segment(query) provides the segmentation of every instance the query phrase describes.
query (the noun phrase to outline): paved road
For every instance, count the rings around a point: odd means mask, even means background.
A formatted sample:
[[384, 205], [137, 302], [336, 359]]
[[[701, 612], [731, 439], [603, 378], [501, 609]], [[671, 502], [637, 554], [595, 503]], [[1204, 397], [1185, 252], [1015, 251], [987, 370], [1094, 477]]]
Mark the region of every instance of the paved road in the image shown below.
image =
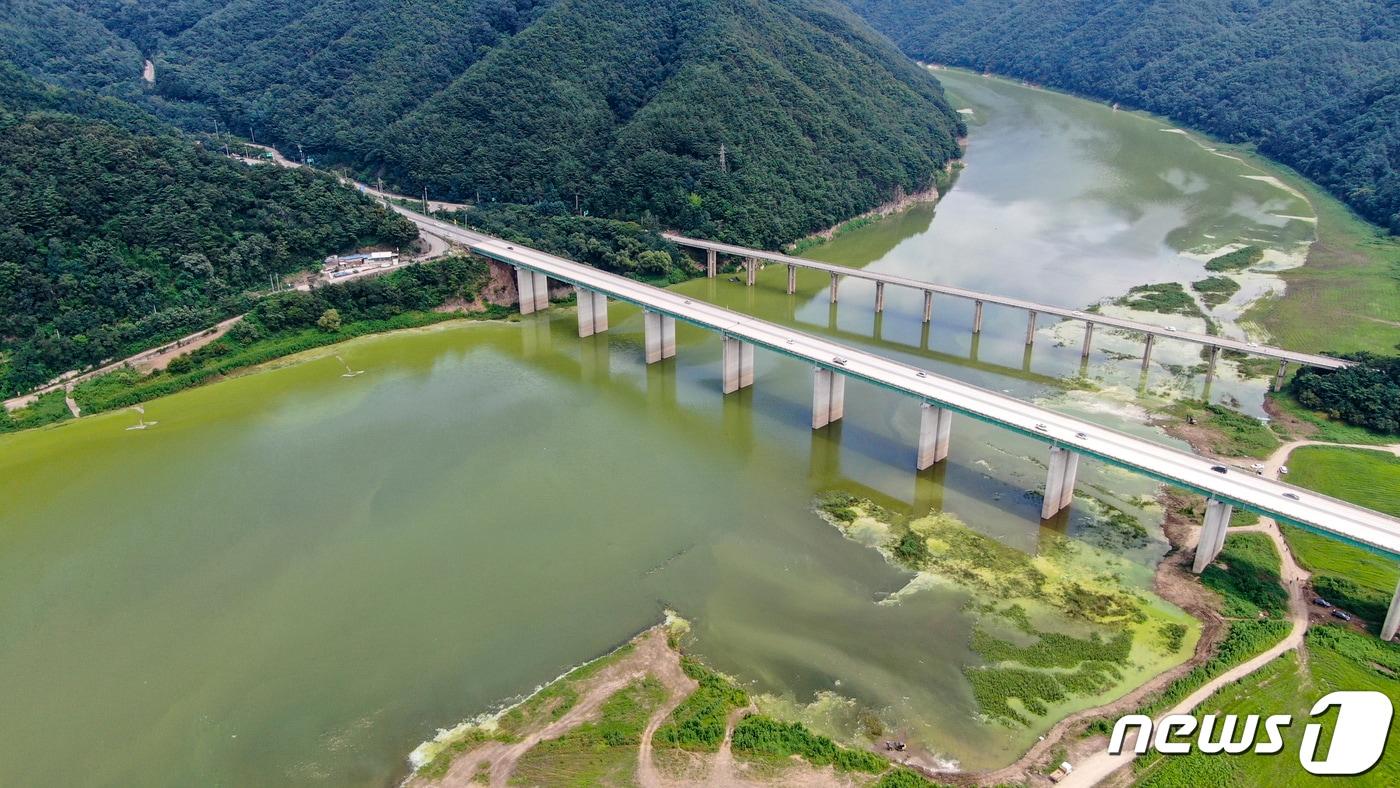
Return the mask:
[[974, 291], [891, 274], [869, 271], [750, 248], [667, 233], [665, 237], [681, 246], [710, 250], [729, 255], [754, 258], [826, 272], [842, 276], [881, 282], [906, 288], [937, 293], [1049, 315], [1157, 336], [1161, 339], [1173, 339], [1316, 367], [1333, 369], [1348, 366], [1354, 363], [1325, 356], [1303, 353], [1216, 336], [1184, 331], [1169, 331], [1163, 326], [1016, 298]]
[[[1222, 474], [1211, 470], [1215, 462], [1149, 440], [1090, 423], [1007, 396], [819, 337], [764, 321], [561, 258], [470, 231], [396, 206], [399, 211], [423, 227], [467, 246], [480, 255], [545, 273], [550, 278], [589, 289], [786, 355], [983, 420], [1046, 443], [1053, 443], [1187, 490], [1216, 497], [1282, 520], [1323, 532], [1374, 551], [1400, 557], [1400, 521], [1374, 511], [1235, 469]], [[914, 436], [910, 436], [912, 462]]]

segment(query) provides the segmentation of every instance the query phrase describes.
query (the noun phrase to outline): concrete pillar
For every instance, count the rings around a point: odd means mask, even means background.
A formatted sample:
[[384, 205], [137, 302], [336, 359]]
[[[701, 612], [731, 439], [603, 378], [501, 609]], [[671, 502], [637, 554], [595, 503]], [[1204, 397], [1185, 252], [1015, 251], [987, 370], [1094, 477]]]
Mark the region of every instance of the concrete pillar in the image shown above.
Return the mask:
[[608, 319], [608, 301], [606, 295], [600, 292], [592, 292], [593, 302], [594, 328], [594, 333], [601, 333], [607, 331], [609, 326]]
[[980, 300], [975, 301], [973, 328], [973, 334], [980, 334], [982, 327], [984, 303]]
[[1067, 506], [1072, 500], [1077, 475], [1078, 455], [1074, 452], [1056, 445], [1052, 446], [1049, 459], [1046, 486], [1042, 506], [1041, 519], [1050, 519]]
[[916, 469], [922, 471], [947, 458], [949, 452], [952, 412], [926, 402], [921, 405], [921, 416]]
[[1151, 356], [1157, 335], [1149, 333], [1146, 336], [1145, 347], [1142, 362], [1142, 369], [1147, 370], [1150, 364]]
[[838, 300], [839, 276], [835, 273], [831, 273], [830, 299], [830, 303], [835, 304]]
[[1398, 584], [1381, 631], [1381, 635], [1382, 639], [1387, 641], [1392, 640], [1400, 629], [1400, 584]]
[[671, 358], [676, 355], [676, 319], [668, 315], [661, 315], [661, 355], [662, 359]]
[[1274, 381], [1273, 390], [1278, 391], [1282, 390], [1285, 382], [1287, 371], [1287, 365], [1288, 363], [1286, 359], [1281, 359], [1279, 365]]
[[578, 331], [581, 338], [608, 330], [607, 299], [604, 294], [587, 290], [583, 288], [575, 287], [577, 303], [578, 325]]
[[581, 288], [575, 287], [577, 306], [578, 330], [579, 337], [583, 338], [593, 335], [595, 323], [594, 316], [594, 301], [592, 292]]
[[1220, 352], [1220, 347], [1211, 345], [1209, 353], [1208, 367], [1206, 377], [1207, 384], [1214, 379], [1216, 371], [1218, 359]]
[[1083, 344], [1081, 354], [1081, 359], [1086, 359], [1090, 356], [1093, 333], [1095, 325], [1093, 322], [1086, 322]]
[[1206, 512], [1193, 562], [1193, 572], [1199, 574], [1216, 558], [1223, 547], [1233, 509], [1232, 505], [1211, 498], [1207, 503]]
[[932, 307], [933, 291], [925, 290], [922, 315], [922, 322], [926, 324], [931, 323]]
[[655, 312], [643, 311], [644, 329], [645, 363], [650, 364], [656, 363], [662, 360], [662, 315]]
[[746, 259], [745, 263], [746, 273], [746, 286], [753, 286], [756, 281], [757, 259], [751, 257]]
[[549, 304], [548, 277], [544, 274], [539, 272], [534, 272], [533, 290], [535, 310], [537, 311], [548, 308]]
[[789, 294], [795, 294], [796, 290], [796, 274], [797, 268], [795, 265], [789, 264], [787, 267], [787, 285], [786, 292]]
[[521, 267], [516, 267], [516, 272], [519, 308], [522, 315], [533, 313], [536, 309], [536, 298], [534, 290], [535, 283], [534, 272]]
[[1028, 346], [1033, 345], [1036, 328], [1038, 313], [1032, 309], [1028, 316], [1028, 323], [1026, 332], [1025, 343]]
[[726, 336], [724, 339], [722, 364], [723, 368], [723, 393], [728, 394], [751, 385], [753, 381], [753, 346], [736, 338]]
[[877, 314], [884, 312], [885, 294], [885, 283], [882, 281], [877, 281], [875, 287], [875, 311]]
[[717, 251], [709, 248], [706, 252], [706, 268], [707, 278], [715, 278], [717, 274]]
[[812, 429], [819, 429], [841, 419], [844, 414], [844, 398], [845, 376], [833, 370], [817, 367], [814, 371]]

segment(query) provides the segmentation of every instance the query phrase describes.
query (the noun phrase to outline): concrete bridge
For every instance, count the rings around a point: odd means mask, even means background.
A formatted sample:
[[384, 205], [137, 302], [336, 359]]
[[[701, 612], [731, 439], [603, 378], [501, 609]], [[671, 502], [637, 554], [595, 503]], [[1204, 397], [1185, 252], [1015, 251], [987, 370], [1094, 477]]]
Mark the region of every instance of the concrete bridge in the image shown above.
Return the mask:
[[680, 246], [706, 252], [706, 276], [715, 277], [720, 254], [743, 259], [746, 284], [753, 286], [760, 259], [787, 266], [787, 293], [796, 291], [796, 269], [801, 268], [825, 272], [831, 277], [830, 300], [837, 304], [840, 283], [843, 278], [865, 279], [875, 282], [875, 312], [883, 313], [886, 287], [890, 285], [921, 291], [924, 297], [922, 319], [925, 324], [931, 322], [934, 294], [940, 294], [972, 301], [974, 305], [972, 328], [974, 335], [981, 333], [985, 305], [990, 304], [1012, 308], [1027, 313], [1026, 345], [1033, 345], [1038, 317], [1043, 314], [1085, 323], [1081, 357], [1087, 359], [1091, 349], [1094, 330], [1098, 325], [1140, 333], [1146, 338], [1141, 365], [1147, 369], [1156, 340], [1162, 337], [1202, 345], [1209, 349], [1207, 381], [1214, 378], [1220, 351], [1227, 350], [1278, 360], [1279, 366], [1273, 383], [1276, 389], [1283, 385], [1289, 363], [1328, 369], [1349, 367], [1353, 362], [1320, 355], [1303, 353], [1205, 334], [1169, 330], [1162, 326], [1010, 297], [973, 291], [892, 274], [874, 272], [750, 248], [667, 233], [664, 237]]
[[[467, 246], [472, 252], [514, 267], [522, 314], [549, 307], [548, 284], [551, 279], [575, 287], [580, 337], [607, 331], [609, 299], [635, 304], [644, 311], [645, 357], [648, 365], [676, 355], [675, 321], [682, 321], [718, 333], [723, 339], [722, 391], [727, 395], [754, 384], [755, 349], [759, 348], [802, 361], [813, 366], [812, 428], [818, 430], [844, 417], [846, 381], [852, 378], [917, 399], [923, 408], [913, 465], [920, 472], [948, 458], [950, 434], [956, 418], [974, 418], [1045, 443], [1048, 469], [1041, 514], [1047, 520], [1071, 504], [1080, 458], [1087, 456], [1207, 497], [1208, 507], [1195, 560], [1196, 571], [1202, 571], [1221, 551], [1233, 507], [1240, 507], [1306, 528], [1380, 554], [1400, 557], [1400, 520], [1334, 498], [1237, 470], [1218, 471], [1211, 460], [1066, 415], [823, 338], [738, 313], [566, 259], [490, 237], [395, 207], [422, 227]], [[1389, 640], [1400, 627], [1400, 592], [1398, 588], [1381, 634]]]

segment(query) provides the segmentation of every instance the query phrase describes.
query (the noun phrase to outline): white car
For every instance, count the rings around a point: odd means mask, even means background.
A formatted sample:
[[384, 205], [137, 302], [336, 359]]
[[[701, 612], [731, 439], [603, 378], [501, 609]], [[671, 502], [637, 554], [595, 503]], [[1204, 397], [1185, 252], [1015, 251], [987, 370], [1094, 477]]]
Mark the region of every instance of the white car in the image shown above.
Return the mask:
[[1284, 465], [1279, 467], [1279, 475], [1287, 475], [1289, 472], [1288, 466]]

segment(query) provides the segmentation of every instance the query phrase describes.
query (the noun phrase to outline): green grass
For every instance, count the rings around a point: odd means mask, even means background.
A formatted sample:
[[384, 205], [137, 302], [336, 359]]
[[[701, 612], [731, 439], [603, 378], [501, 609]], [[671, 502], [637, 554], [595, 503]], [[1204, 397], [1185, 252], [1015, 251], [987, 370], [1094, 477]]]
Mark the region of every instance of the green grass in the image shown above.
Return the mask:
[[931, 781], [914, 771], [906, 768], [898, 768], [885, 775], [875, 784], [874, 788], [943, 788], [944, 784]]
[[1283, 167], [1244, 150], [1231, 149], [1303, 193], [1314, 207], [1318, 220], [1316, 242], [1312, 245], [1305, 265], [1279, 272], [1286, 284], [1285, 297], [1262, 300], [1248, 311], [1245, 317], [1262, 325], [1280, 346], [1305, 352], [1394, 352], [1400, 317], [1400, 240], [1356, 216], [1347, 207], [1309, 181]]
[[1287, 415], [1311, 425], [1315, 429], [1309, 434], [1296, 436], [1316, 440], [1347, 444], [1368, 445], [1381, 445], [1400, 443], [1400, 434], [1379, 433], [1364, 427], [1351, 425], [1341, 421], [1331, 419], [1324, 414], [1309, 409], [1302, 405], [1288, 392], [1277, 392], [1269, 395], [1273, 406]]
[[28, 406], [8, 414], [0, 409], [0, 433], [10, 432], [42, 426], [73, 418], [66, 405], [64, 391], [58, 390], [41, 396]]
[[692, 656], [682, 656], [682, 667], [686, 674], [699, 683], [699, 687], [675, 709], [665, 724], [658, 729], [654, 739], [658, 746], [667, 746], [696, 751], [711, 752], [717, 751], [723, 739], [729, 713], [748, 704], [747, 694], [724, 676], [708, 668]]
[[753, 757], [773, 759], [785, 759], [795, 755], [815, 766], [833, 765], [838, 772], [865, 772], [875, 774], [885, 771], [890, 765], [888, 761], [870, 752], [840, 746], [827, 737], [815, 734], [799, 722], [785, 722], [761, 715], [748, 715], [737, 724], [733, 734], [732, 745], [735, 752]]
[[1208, 448], [1216, 454], [1227, 457], [1265, 458], [1275, 450], [1281, 443], [1276, 433], [1264, 422], [1219, 405], [1205, 403], [1198, 400], [1182, 400], [1173, 404], [1168, 411], [1174, 417], [1184, 421], [1191, 417], [1196, 419], [1198, 425], [1209, 428], [1210, 435]]
[[[1374, 624], [1383, 620], [1400, 576], [1400, 565], [1396, 561], [1303, 529], [1285, 526], [1283, 532], [1299, 563], [1313, 574], [1313, 586], [1321, 596]], [[1319, 446], [1306, 446], [1295, 450], [1290, 459], [1290, 481], [1303, 487], [1400, 517], [1400, 458], [1386, 452]]]
[[[1135, 760], [1136, 785], [1158, 788], [1194, 788], [1207, 785], [1258, 786], [1265, 787], [1319, 783], [1323, 780], [1307, 775], [1296, 757], [1311, 704], [1334, 690], [1374, 690], [1395, 696], [1396, 674], [1400, 672], [1400, 647], [1336, 627], [1324, 626], [1310, 629], [1306, 642], [1308, 658], [1304, 664], [1290, 651], [1249, 676], [1228, 685], [1203, 703], [1197, 714], [1291, 714], [1295, 723], [1283, 729], [1284, 751], [1276, 755], [1244, 754], [1231, 756], [1194, 754], [1165, 756], [1153, 751]], [[1362, 775], [1346, 778], [1347, 785], [1388, 786], [1400, 784], [1400, 758], [1384, 757], [1374, 768]], [[1390, 746], [1394, 747], [1397, 722], [1393, 719]], [[1321, 746], [1328, 744], [1324, 733]]]
[[1178, 282], [1168, 282], [1132, 287], [1125, 296], [1118, 299], [1115, 303], [1134, 310], [1167, 314], [1176, 314], [1195, 317], [1205, 317], [1196, 302]]
[[1240, 271], [1258, 263], [1263, 259], [1264, 253], [1260, 247], [1252, 246], [1246, 246], [1234, 251], [1211, 258], [1205, 265], [1206, 270], [1212, 272]]
[[1218, 559], [1206, 568], [1202, 575], [1202, 583], [1223, 597], [1222, 614], [1230, 618], [1253, 619], [1265, 618], [1284, 619], [1287, 612], [1287, 593], [1281, 584], [1280, 559], [1271, 539], [1264, 533], [1235, 533], [1228, 536]]
[[654, 677], [648, 676], [633, 682], [610, 697], [601, 707], [598, 720], [583, 723], [557, 738], [540, 742], [521, 758], [511, 779], [512, 783], [535, 785], [584, 786], [627, 783], [636, 765], [637, 747], [650, 714], [665, 701], [666, 690]]
[[1201, 294], [1203, 302], [1210, 307], [1215, 307], [1227, 301], [1240, 289], [1240, 285], [1228, 276], [1213, 276], [1192, 283], [1191, 288]]

